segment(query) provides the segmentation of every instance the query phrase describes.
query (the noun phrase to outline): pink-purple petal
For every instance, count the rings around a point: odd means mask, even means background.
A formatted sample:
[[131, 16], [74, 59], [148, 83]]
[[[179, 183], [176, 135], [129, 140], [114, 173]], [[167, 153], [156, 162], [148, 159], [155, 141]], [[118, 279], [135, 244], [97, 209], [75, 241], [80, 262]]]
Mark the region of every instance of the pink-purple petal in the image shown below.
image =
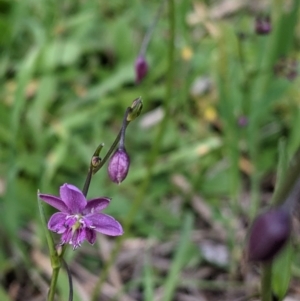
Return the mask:
[[71, 244], [72, 234], [73, 236], [72, 230], [73, 229], [69, 228], [62, 234], [61, 239], [61, 243], [62, 245], [67, 243]]
[[67, 216], [67, 214], [66, 213], [58, 212], [54, 214], [53, 214], [49, 220], [48, 223], [48, 229], [54, 232], [61, 233], [65, 232], [66, 228], [65, 224]]
[[95, 243], [96, 239], [96, 232], [94, 230], [90, 229], [86, 229], [86, 239], [89, 243], [93, 245]]
[[93, 225], [92, 221], [87, 218], [83, 216], [80, 221], [80, 223], [81, 223], [83, 227], [87, 228], [91, 228]]
[[85, 240], [86, 236], [86, 234], [85, 229], [81, 228], [75, 231], [69, 243], [73, 245], [73, 249], [75, 249], [81, 246], [82, 242]]
[[96, 198], [88, 201], [86, 206], [84, 210], [85, 215], [86, 214], [90, 213], [94, 213], [99, 212], [106, 208], [109, 204], [111, 199], [107, 197], [99, 197], [101, 198]]
[[117, 221], [112, 217], [108, 215], [100, 213], [96, 213], [94, 214], [90, 214], [85, 216], [85, 218], [90, 220], [93, 224], [94, 230], [103, 234], [113, 236], [118, 236], [123, 234], [123, 229], [120, 223]]
[[72, 227], [77, 221], [77, 217], [75, 216], [67, 216], [65, 222], [65, 226], [69, 228], [73, 228]]
[[65, 203], [58, 197], [52, 195], [44, 194], [38, 194], [39, 198], [53, 207], [57, 209], [62, 212], [68, 212], [68, 209]]
[[77, 213], [81, 213], [85, 207], [87, 203], [86, 199], [82, 192], [76, 187], [73, 185], [69, 184], [65, 184], [60, 187], [60, 196], [62, 200], [66, 205], [68, 208], [70, 213], [74, 214]]

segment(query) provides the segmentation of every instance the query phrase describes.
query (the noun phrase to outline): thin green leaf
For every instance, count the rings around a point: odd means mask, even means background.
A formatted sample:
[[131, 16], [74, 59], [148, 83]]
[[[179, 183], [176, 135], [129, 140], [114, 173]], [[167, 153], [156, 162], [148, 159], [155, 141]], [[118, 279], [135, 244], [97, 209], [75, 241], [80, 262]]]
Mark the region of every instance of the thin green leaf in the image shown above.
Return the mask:
[[277, 169], [277, 177], [275, 191], [272, 198], [272, 203], [275, 205], [279, 205], [279, 203], [283, 201], [278, 196], [279, 192], [279, 188], [282, 184], [285, 179], [286, 169], [287, 171], [288, 165], [288, 161], [289, 163], [288, 156], [286, 146], [286, 141], [285, 139], [281, 139], [279, 143], [278, 150], [279, 148], [279, 159]]
[[147, 301], [153, 301], [154, 299], [154, 279], [153, 270], [151, 265], [149, 261], [149, 257], [147, 253], [145, 257], [144, 272], [143, 282], [144, 288], [144, 300]]
[[48, 229], [47, 225], [47, 221], [45, 215], [45, 213], [43, 207], [42, 201], [37, 197], [39, 210], [40, 215], [42, 223], [42, 228], [43, 226], [46, 237], [48, 245], [48, 246], [51, 256], [52, 257], [56, 255], [56, 251], [54, 242], [51, 234]]
[[293, 249], [291, 243], [288, 243], [285, 247], [276, 258], [277, 259], [273, 262], [272, 273], [272, 290], [274, 294], [275, 294], [277, 298], [276, 300], [281, 301], [283, 300], [288, 290], [291, 277], [291, 270], [293, 255], [294, 254]]
[[176, 252], [175, 257], [172, 262], [172, 264], [164, 285], [164, 290], [163, 301], [168, 301], [173, 300], [174, 295], [178, 282], [180, 278], [180, 272], [182, 269], [187, 258], [187, 254], [188, 248], [190, 244], [190, 236], [193, 225], [193, 216], [188, 212], [185, 216], [183, 226], [177, 251]]

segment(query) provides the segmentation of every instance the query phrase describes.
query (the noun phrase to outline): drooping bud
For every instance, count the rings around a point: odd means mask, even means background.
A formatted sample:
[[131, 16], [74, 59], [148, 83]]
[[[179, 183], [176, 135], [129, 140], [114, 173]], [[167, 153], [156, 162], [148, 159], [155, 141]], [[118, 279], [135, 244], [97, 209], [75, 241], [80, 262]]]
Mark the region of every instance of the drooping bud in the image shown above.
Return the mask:
[[291, 231], [291, 217], [289, 213], [286, 209], [280, 207], [266, 212], [257, 217], [252, 226], [249, 237], [248, 242], [247, 250], [248, 254], [248, 259], [251, 261], [269, 261], [280, 251], [287, 241], [290, 235]]
[[140, 56], [136, 59], [135, 64], [135, 68], [136, 80], [136, 84], [138, 84], [143, 80], [146, 75], [148, 71], [148, 65], [144, 56]]
[[112, 181], [118, 184], [120, 184], [126, 177], [127, 176], [130, 164], [130, 159], [125, 149], [126, 148], [118, 148], [113, 155], [112, 155], [108, 164], [108, 174], [111, 180]]
[[271, 29], [271, 22], [269, 17], [257, 17], [255, 23], [255, 28], [256, 34], [261, 35], [266, 35], [270, 33]]

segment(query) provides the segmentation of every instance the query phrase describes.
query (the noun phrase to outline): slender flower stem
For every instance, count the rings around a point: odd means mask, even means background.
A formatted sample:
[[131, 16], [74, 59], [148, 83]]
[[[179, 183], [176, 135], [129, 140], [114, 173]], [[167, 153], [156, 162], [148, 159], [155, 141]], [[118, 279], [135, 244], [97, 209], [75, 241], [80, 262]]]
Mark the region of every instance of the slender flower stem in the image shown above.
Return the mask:
[[129, 121], [128, 123], [127, 117], [131, 110], [132, 109], [128, 107], [124, 115], [122, 126], [120, 133], [120, 139], [119, 144], [120, 148], [124, 148], [125, 140], [125, 135], [126, 129], [128, 125]]
[[84, 186], [82, 191], [84, 196], [86, 197], [87, 195], [91, 180], [93, 174], [93, 170], [91, 166], [90, 166], [88, 171]]
[[170, 106], [172, 99], [172, 91], [174, 78], [175, 54], [174, 44], [175, 42], [175, 0], [169, 0], [168, 3], [169, 10], [168, 14], [170, 33], [169, 41], [168, 46], [169, 50], [168, 57], [168, 66], [166, 88], [166, 94], [164, 104], [165, 115], [162, 121], [154, 143], [150, 153], [147, 169], [147, 174], [132, 204], [131, 208], [124, 225], [124, 235], [120, 236], [108, 262], [106, 264], [104, 269], [95, 286], [92, 296], [91, 300], [94, 301], [98, 300], [98, 294], [101, 290], [103, 283], [107, 276], [110, 267], [114, 262], [116, 257], [120, 250], [123, 241], [128, 233], [135, 215], [140, 206], [142, 201], [147, 193], [153, 171], [154, 164], [159, 152], [160, 147], [163, 136], [165, 132], [169, 116]]
[[57, 268], [53, 268], [51, 279], [50, 288], [49, 287], [48, 297], [48, 301], [54, 301], [55, 294], [56, 288], [56, 286], [60, 269], [60, 267], [55, 267]]
[[148, 47], [150, 41], [155, 28], [160, 18], [161, 14], [163, 10], [163, 7], [165, 3], [165, 1], [162, 1], [157, 11], [157, 13], [153, 21], [153, 22], [149, 28], [142, 42], [141, 48], [140, 49], [139, 56], [145, 56], [146, 51]]
[[272, 301], [272, 289], [271, 285], [272, 275], [272, 262], [267, 262], [269, 263], [264, 263], [263, 266], [261, 278], [261, 301]]
[[38, 200], [38, 205], [42, 222], [43, 227], [45, 231], [48, 246], [50, 255], [51, 262], [52, 272], [50, 287], [48, 293], [48, 301], [53, 301], [54, 299], [56, 288], [57, 281], [60, 268], [60, 259], [57, 253], [51, 233], [49, 232], [47, 228], [47, 224], [44, 211], [43, 206], [40, 200]]
[[61, 260], [66, 271], [68, 276], [69, 288], [69, 296], [68, 301], [72, 301], [73, 299], [73, 285], [71, 273], [65, 260], [62, 258]]

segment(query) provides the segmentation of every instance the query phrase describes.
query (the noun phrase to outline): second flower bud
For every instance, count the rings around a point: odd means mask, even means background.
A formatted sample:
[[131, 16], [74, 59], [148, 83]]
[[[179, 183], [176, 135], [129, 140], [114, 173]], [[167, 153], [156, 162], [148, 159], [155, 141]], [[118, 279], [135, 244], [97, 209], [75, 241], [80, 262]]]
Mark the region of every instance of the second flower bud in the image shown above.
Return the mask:
[[111, 180], [115, 183], [120, 184], [126, 177], [128, 173], [130, 164], [130, 159], [125, 149], [126, 148], [118, 148], [113, 155], [112, 155], [108, 164], [108, 174]]

